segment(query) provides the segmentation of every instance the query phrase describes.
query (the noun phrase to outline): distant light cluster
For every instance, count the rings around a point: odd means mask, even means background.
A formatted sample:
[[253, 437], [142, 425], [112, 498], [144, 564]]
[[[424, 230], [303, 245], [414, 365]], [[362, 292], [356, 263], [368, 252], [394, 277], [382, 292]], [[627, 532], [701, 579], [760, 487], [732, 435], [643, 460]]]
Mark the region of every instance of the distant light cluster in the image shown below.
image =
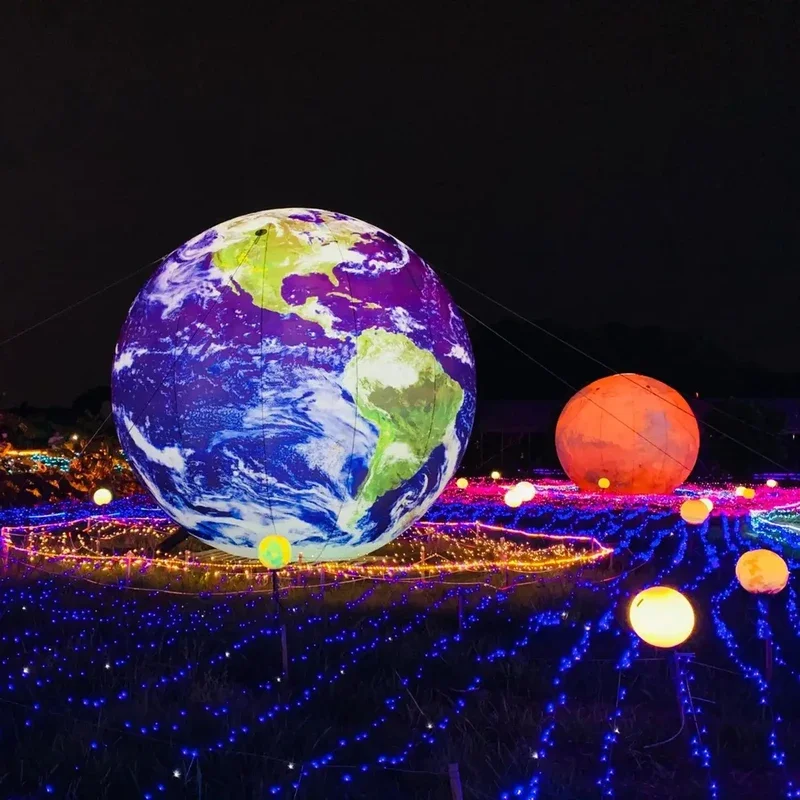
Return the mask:
[[[614, 494], [612, 489], [581, 492], [575, 484], [567, 481], [547, 480], [516, 482], [492, 478], [471, 478], [467, 486], [459, 487], [457, 482], [451, 482], [436, 505], [473, 504], [478, 507], [505, 503], [508, 496], [512, 501], [511, 507], [531, 513], [545, 513], [552, 508], [568, 508], [598, 512], [616, 509], [651, 509], [670, 510], [677, 514], [685, 500], [693, 499], [711, 502], [714, 515], [741, 516], [794, 504], [800, 505], [800, 488], [782, 488], [774, 481], [772, 486], [762, 483], [744, 486], [725, 484], [686, 484], [671, 494], [644, 494], [640, 495]], [[534, 492], [529, 496], [513, 489], [520, 486], [534, 486]]]

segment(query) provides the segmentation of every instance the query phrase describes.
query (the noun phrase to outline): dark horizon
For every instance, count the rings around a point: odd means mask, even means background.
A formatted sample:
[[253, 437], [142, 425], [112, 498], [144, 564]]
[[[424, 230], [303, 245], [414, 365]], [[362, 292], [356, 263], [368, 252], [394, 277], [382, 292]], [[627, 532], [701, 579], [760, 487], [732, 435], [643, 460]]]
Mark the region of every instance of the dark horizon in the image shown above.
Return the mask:
[[[267, 47], [249, 45], [240, 20], [204, 16], [201, 8], [134, 13], [89, 4], [67, 10], [20, 4], [6, 20], [0, 66], [10, 80], [4, 106], [8, 123], [0, 133], [0, 172], [4, 179], [4, 291], [0, 296], [0, 342], [155, 260], [213, 224], [257, 209], [303, 205], [346, 212], [388, 230], [436, 267], [458, 302], [494, 326], [504, 315], [453, 279], [448, 272], [527, 316], [584, 331], [609, 323], [652, 326], [707, 340], [729, 352], [732, 361], [788, 374], [800, 374], [800, 331], [794, 310], [800, 293], [799, 158], [800, 117], [790, 76], [800, 71], [800, 52], [790, 46], [791, 22], [777, 6], [724, 19], [714, 10], [648, 7], [616, 16], [554, 4], [499, 16], [480, 4], [462, 8], [325, 6], [310, 10], [294, 5], [248, 16], [247, 29], [268, 31]], [[65, 403], [81, 391], [107, 381], [116, 338], [130, 304], [148, 274], [147, 270], [0, 349], [1, 386], [9, 398]]]

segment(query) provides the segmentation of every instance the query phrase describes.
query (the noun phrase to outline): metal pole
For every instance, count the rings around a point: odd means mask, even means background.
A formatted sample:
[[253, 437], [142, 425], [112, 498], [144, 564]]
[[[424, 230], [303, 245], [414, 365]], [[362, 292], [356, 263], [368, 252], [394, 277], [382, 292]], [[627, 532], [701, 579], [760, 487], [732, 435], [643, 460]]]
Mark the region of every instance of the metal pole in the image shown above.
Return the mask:
[[448, 765], [448, 770], [451, 794], [452, 800], [463, 800], [463, 794], [458, 764], [456, 763], [452, 763]]
[[287, 635], [286, 625], [284, 623], [281, 627], [281, 637], [282, 659], [283, 678], [288, 678], [288, 658]]

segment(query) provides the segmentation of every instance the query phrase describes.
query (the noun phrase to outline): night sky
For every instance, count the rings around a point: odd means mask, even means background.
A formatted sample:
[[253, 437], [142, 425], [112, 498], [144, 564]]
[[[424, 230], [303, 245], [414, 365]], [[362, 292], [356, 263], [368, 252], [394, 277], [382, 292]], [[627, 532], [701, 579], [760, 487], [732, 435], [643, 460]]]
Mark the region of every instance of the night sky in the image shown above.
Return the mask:
[[[116, 3], [9, 3], [0, 32], [0, 177], [3, 237], [0, 340], [143, 266], [215, 223], [243, 213], [275, 207], [310, 206], [342, 211], [383, 227], [431, 261], [530, 317], [586, 327], [615, 321], [702, 333], [740, 358], [774, 370], [800, 371], [800, 114], [797, 97], [800, 54], [792, 3], [764, 3], [735, 15], [727, 4], [635, 3], [617, 14], [564, 0], [504, 7], [497, 3], [264, 2], [242, 12], [217, 2], [207, 17], [201, 3], [146, 4], [128, 17]], [[0, 349], [0, 402], [67, 403], [82, 390], [108, 382], [114, 342], [129, 306], [148, 270]], [[461, 286], [448, 281], [457, 300], [493, 324], [503, 316]]]

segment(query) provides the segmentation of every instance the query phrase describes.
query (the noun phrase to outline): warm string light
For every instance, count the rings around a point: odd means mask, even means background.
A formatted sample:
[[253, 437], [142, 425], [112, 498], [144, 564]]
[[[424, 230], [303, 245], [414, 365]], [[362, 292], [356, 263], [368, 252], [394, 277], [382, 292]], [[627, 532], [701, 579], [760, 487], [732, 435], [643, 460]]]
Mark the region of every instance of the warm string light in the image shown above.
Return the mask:
[[[596, 553], [588, 557], [591, 560], [602, 557], [604, 553], [604, 549], [597, 541], [585, 536], [574, 537], [538, 535], [522, 531], [504, 531], [509, 534], [515, 533], [521, 536], [546, 542], [551, 545], [555, 542], [555, 547], [561, 547], [572, 538], [585, 544], [591, 543], [596, 549]], [[513, 556], [513, 545], [507, 542], [501, 542], [504, 552], [503, 563], [508, 564], [513, 564], [517, 561]], [[64, 523], [46, 523], [35, 527], [36, 533], [48, 536], [55, 527]], [[98, 532], [99, 539], [107, 540], [113, 538], [115, 531], [107, 534], [96, 523], [95, 528]], [[446, 529], [446, 533], [436, 533], [435, 538], [444, 540], [453, 535], [449, 532], [456, 526], [440, 526]], [[140, 735], [148, 735], [156, 730], [145, 725], [139, 728]], [[429, 542], [431, 538], [431, 531], [426, 529], [425, 535]], [[481, 532], [481, 536], [486, 537], [488, 546], [489, 542], [485, 532]], [[438, 526], [428, 526], [435, 532]], [[118, 518], [114, 520], [114, 524], [119, 524], [120, 520]], [[574, 557], [570, 557], [567, 561], [575, 561]], [[463, 529], [473, 526], [458, 526]], [[563, 563], [564, 559], [558, 559], [559, 563]], [[459, 568], [464, 565], [457, 562]], [[530, 567], [530, 560], [526, 565]], [[497, 531], [503, 531], [501, 527]], [[224, 655], [228, 657], [228, 652]], [[102, 701], [93, 701], [97, 703]]]
[[[108, 521], [94, 520], [92, 530], [96, 531], [98, 538], [104, 541], [112, 541], [117, 533], [112, 527], [120, 522], [118, 517]], [[42, 535], [42, 538], [51, 538], [56, 527], [64, 524], [64, 518], [60, 517], [56, 523], [43, 523], [36, 526], [36, 533]], [[553, 547], [561, 547], [571, 538], [563, 535], [547, 536], [530, 536]], [[602, 557], [603, 549], [597, 540], [592, 540], [591, 536], [574, 537], [585, 546], [594, 547], [595, 551], [594, 559]], [[451, 529], [465, 526], [441, 526], [444, 530], [443, 534], [436, 532], [436, 526], [430, 526], [435, 538], [445, 540], [453, 535]], [[503, 545], [504, 554], [503, 563], [513, 563], [515, 559], [509, 555], [513, 548], [513, 543], [506, 541]], [[147, 724], [138, 726], [138, 735], [147, 736], [157, 732], [156, 728]], [[528, 536], [528, 531], [516, 531], [519, 535]], [[94, 704], [102, 704], [101, 698], [90, 701]], [[431, 531], [426, 531], [426, 535], [430, 541]], [[469, 535], [474, 535], [475, 531], [466, 530]], [[437, 547], [429, 545], [435, 554]], [[428, 612], [419, 619], [421, 624]], [[508, 531], [509, 537], [516, 532]], [[230, 653], [226, 652], [224, 658], [228, 658]], [[489, 538], [484, 531], [481, 535]], [[110, 526], [111, 530], [106, 530], [106, 526]], [[220, 660], [224, 656], [220, 656], [217, 660]], [[461, 530], [461, 536], [465, 533]], [[218, 709], [215, 713], [220, 713]], [[174, 724], [179, 726], [179, 722]], [[133, 726], [128, 729], [132, 730]]]
[[72, 462], [71, 458], [63, 456], [54, 455], [45, 450], [33, 449], [29, 450], [10, 450], [4, 453], [1, 458], [10, 462], [9, 471], [13, 473], [25, 471], [39, 465], [62, 472], [68, 472]]
[[[510, 571], [533, 573], [566, 568], [603, 559], [613, 551], [592, 536], [537, 533], [500, 526], [475, 523], [432, 522], [420, 524], [387, 547], [379, 560], [317, 564], [293, 563], [282, 568], [281, 578], [298, 587], [308, 585], [307, 578], [330, 573], [341, 579], [412, 578], [416, 575], [429, 575]], [[129, 581], [132, 570], [135, 575], [150, 575], [163, 571], [170, 573], [191, 573], [201, 579], [217, 578], [240, 579], [269, 587], [272, 570], [251, 560], [238, 559], [216, 551], [201, 559], [187, 550], [183, 556], [146, 555], [137, 547], [123, 553], [107, 554], [96, 552], [97, 546], [126, 537], [150, 539], [152, 549], [175, 529], [169, 522], [155, 518], [127, 518], [96, 516], [24, 526], [5, 526], [0, 531], [4, 547], [17, 558], [25, 556], [37, 563], [68, 564], [82, 571], [109, 573], [124, 571]], [[289, 546], [280, 553], [281, 564], [285, 564]]]
[[[336, 613], [325, 616], [332, 625], [305, 645], [291, 650], [288, 662], [298, 669], [320, 648], [346, 649], [317, 675], [297, 679], [289, 700], [280, 696], [282, 675], [273, 675], [259, 687], [255, 727], [235, 722], [225, 698], [203, 707], [196, 704], [125, 718], [124, 735], [159, 741], [167, 735], [175, 744], [163, 752], [176, 755], [140, 796], [158, 797], [171, 781], [183, 781], [195, 759], [233, 758], [259, 730], [265, 736], [272, 721], [308, 719], [323, 690], [336, 691], [368, 654], [399, 646], [411, 632], [423, 630], [429, 615], [453, 604], [460, 593], [469, 600], [461, 633], [448, 633], [414, 656], [417, 665], [399, 673], [403, 681], [417, 681], [441, 655], [470, 659], [452, 709], [437, 717], [424, 708], [423, 725], [411, 725], [402, 709], [403, 688], [384, 697], [384, 706], [366, 714], [366, 723], [321, 750], [273, 760], [276, 792], [297, 791], [301, 776], [328, 769], [349, 785], [388, 768], [412, 768], [411, 755], [417, 748], [436, 748], [453, 720], [467, 712], [490, 664], [519, 657], [527, 647], [540, 647], [554, 628], [575, 629], [561, 662], [579, 671], [600, 635], [621, 637], [620, 686], [600, 753], [599, 791], [609, 798], [615, 793], [614, 745], [626, 713], [624, 675], [637, 669], [638, 643], [611, 612], [642, 587], [636, 565], [651, 563], [665, 576], [679, 565], [687, 580], [680, 589], [690, 594], [704, 581], [733, 578], [733, 556], [753, 546], [759, 525], [773, 538], [768, 547], [791, 546], [793, 509], [728, 514], [717, 507], [712, 522], [723, 537], [709, 538], [709, 520], [689, 527], [677, 517], [681, 494], [661, 505], [618, 504], [610, 493], [605, 504], [540, 503], [542, 490], [513, 514], [501, 503], [503, 484], [496, 485], [494, 499], [440, 503], [429, 515], [449, 525], [421, 525], [377, 566], [388, 571], [362, 580], [363, 591], [344, 606], [366, 609], [379, 586], [397, 584], [402, 594], [389, 606], [378, 606], [357, 629], [336, 625]], [[38, 579], [19, 584], [5, 578], [4, 613], [23, 622], [31, 612], [74, 624], [83, 635], [75, 641], [37, 622], [1, 635], [9, 688], [0, 686], [3, 696], [30, 708], [23, 730], [37, 729], [47, 712], [123, 716], [139, 694], [177, 690], [179, 698], [195, 675], [231, 667], [260, 641], [280, 648], [280, 623], [269, 615], [269, 589], [252, 586], [242, 598], [249, 613], [237, 617], [224, 581], [257, 582], [256, 574], [271, 575], [252, 561], [242, 574], [229, 573], [243, 565], [221, 555], [206, 564], [196, 555], [174, 557], [174, 572], [151, 565], [145, 570], [163, 572], [169, 586], [177, 586], [196, 570], [213, 570], [220, 594], [192, 613], [172, 605], [152, 616], [125, 587], [123, 568], [112, 567], [106, 587], [67, 580], [106, 570], [105, 561], [86, 569], [78, 558], [60, 560], [55, 573], [49, 560], [17, 551], [28, 535], [31, 550], [51, 548], [59, 555], [121, 557], [91, 551], [93, 547], [120, 549], [132, 538], [151, 536], [154, 545], [175, 529], [168, 520], [140, 509], [132, 522], [134, 503], [121, 507], [116, 500], [102, 519], [93, 507], [80, 516], [56, 507], [0, 512], [8, 556], [25, 574]], [[508, 626], [507, 639], [487, 654], [459, 650], [483, 618], [507, 619], [507, 604], [524, 582], [507, 581], [506, 592], [488, 591], [485, 584], [445, 587], [451, 567], [490, 565], [489, 574], [542, 572], [539, 581], [555, 580], [560, 568], [535, 570], [532, 558], [515, 571], [516, 550], [541, 553], [544, 560], [595, 553], [592, 559], [570, 561], [569, 569], [588, 571], [574, 584], [603, 602], [599, 617], [578, 623], [569, 615], [573, 594], [546, 611], [536, 610], [518, 630]], [[81, 672], [113, 675], [126, 672], [150, 644], [177, 649], [188, 624], [196, 638], [220, 643], [205, 660], [177, 659], [161, 673], [115, 691], [80, 693]], [[281, 581], [280, 598], [296, 598], [283, 617], [293, 628], [322, 626], [310, 604], [342, 590], [352, 578], [346, 564], [325, 575], [327, 583], [311, 583], [320, 573], [320, 565], [299, 565], [292, 588]], [[691, 734], [685, 738], [690, 754], [707, 773], [708, 797], [719, 797], [707, 743], [715, 739], [689, 689], [697, 668], [683, 655], [678, 659], [676, 691]], [[535, 746], [537, 776], [545, 768], [559, 742], [559, 715], [580, 698], [565, 692], [564, 672], [555, 672], [546, 741]], [[696, 609], [714, 620], [714, 633], [728, 646], [715, 615], [740, 642], [747, 633], [744, 621], [715, 597]], [[416, 594], [430, 592], [434, 586], [444, 591], [422, 611], [398, 622], [393, 615]], [[112, 635], [96, 643], [89, 638], [95, 630], [119, 628], [119, 618], [132, 622], [133, 643]], [[98, 725], [91, 749], [119, 748], [120, 734]], [[778, 744], [783, 735], [779, 716], [767, 742], [776, 765], [787, 761]], [[800, 627], [795, 592], [791, 586], [782, 595], [793, 631]], [[755, 629], [762, 640], [774, 637], [765, 605], [759, 603]], [[613, 552], [621, 572], [606, 577], [591, 566]], [[59, 776], [42, 775], [41, 785], [56, 795], [64, 792]], [[64, 606], [65, 586], [72, 586], [83, 607], [73, 611]], [[775, 667], [798, 679], [776, 641]], [[537, 784], [528, 783], [506, 797], [528, 797]], [[484, 514], [481, 524], [463, 524], [455, 516]], [[744, 649], [734, 649], [733, 669], [742, 670]], [[139, 547], [139, 569], [155, 559]], [[391, 724], [393, 749], [382, 749]], [[523, 521], [536, 518], [538, 523], [532, 535]], [[785, 797], [799, 796], [790, 780]], [[702, 487], [719, 507], [717, 494]]]
[[[532, 482], [524, 481], [534, 487], [535, 493], [529, 500], [523, 500], [524, 508], [533, 513], [552, 508], [564, 508], [599, 511], [638, 508], [648, 511], [666, 509], [677, 514], [685, 500], [700, 500], [711, 505], [715, 515], [724, 514], [728, 516], [745, 515], [755, 509], [770, 509], [795, 503], [800, 504], [800, 488], [776, 488], [756, 490], [752, 487], [708, 484], [700, 485], [686, 484], [670, 494], [619, 495], [613, 493], [613, 487], [602, 488], [589, 492], [579, 491], [575, 485], [566, 481], [543, 480]], [[498, 478], [484, 479], [472, 478], [462, 490], [452, 481], [439, 499], [437, 506], [462, 503], [494, 505], [501, 504], [510, 491], [516, 499], [515, 483], [500, 480], [498, 472]]]

